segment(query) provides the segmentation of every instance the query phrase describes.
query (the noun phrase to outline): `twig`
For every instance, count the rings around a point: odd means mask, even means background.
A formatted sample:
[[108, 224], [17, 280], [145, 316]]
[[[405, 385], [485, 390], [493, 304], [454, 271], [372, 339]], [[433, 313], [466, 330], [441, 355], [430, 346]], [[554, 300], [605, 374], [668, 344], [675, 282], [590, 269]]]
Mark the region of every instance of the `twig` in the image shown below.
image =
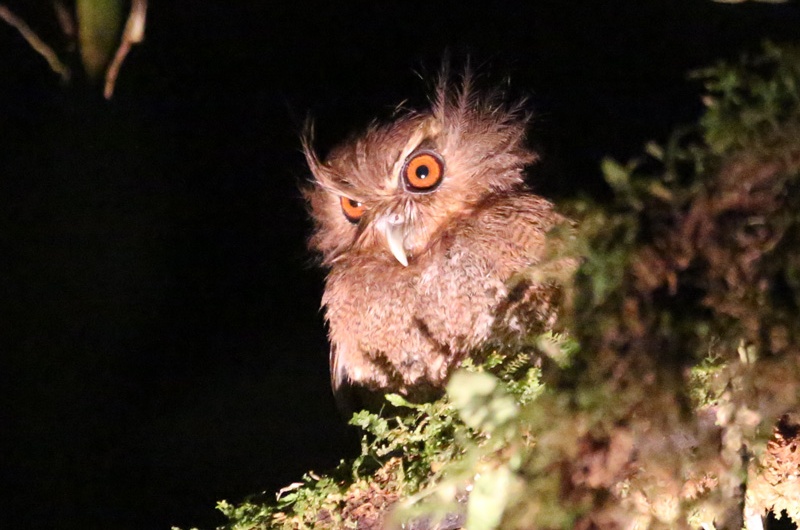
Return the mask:
[[68, 51], [73, 51], [77, 43], [75, 43], [77, 34], [76, 23], [72, 13], [64, 4], [61, 0], [53, 0], [53, 7], [60, 27], [63, 33], [69, 42], [70, 50]]
[[104, 97], [109, 100], [112, 97], [115, 85], [122, 63], [129, 52], [132, 45], [140, 42], [144, 39], [144, 35], [147, 6], [147, 0], [133, 0], [131, 4], [131, 10], [122, 37], [120, 45], [113, 59], [106, 72], [106, 80], [104, 90]]
[[0, 17], [13, 27], [17, 29], [22, 36], [29, 44], [33, 49], [45, 58], [54, 72], [60, 75], [64, 82], [70, 81], [71, 73], [68, 67], [62, 62], [52, 48], [43, 41], [38, 36], [22, 19], [18, 17], [3, 4], [0, 4]]

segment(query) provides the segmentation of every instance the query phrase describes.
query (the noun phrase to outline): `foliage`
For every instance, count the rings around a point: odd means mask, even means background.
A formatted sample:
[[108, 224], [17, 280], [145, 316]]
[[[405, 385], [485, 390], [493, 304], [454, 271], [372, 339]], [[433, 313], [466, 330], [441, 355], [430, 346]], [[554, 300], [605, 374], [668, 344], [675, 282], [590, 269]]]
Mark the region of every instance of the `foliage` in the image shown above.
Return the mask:
[[376, 528], [403, 522], [404, 528], [465, 527], [475, 530], [530, 528], [741, 528], [772, 508], [800, 520], [800, 489], [790, 481], [800, 467], [798, 422], [788, 413], [797, 406], [800, 377], [800, 135], [800, 49], [766, 44], [760, 54], [744, 56], [737, 65], [720, 64], [692, 75], [705, 83], [707, 111], [697, 126], [678, 131], [665, 147], [649, 143], [644, 157], [625, 164], [605, 160], [602, 167], [615, 198], [609, 205], [581, 200], [566, 206], [578, 222], [575, 231], [564, 235], [568, 255], [581, 258], [573, 277], [565, 282], [561, 326], [572, 331], [535, 336], [518, 352], [490, 353], [479, 365], [469, 361], [451, 378], [445, 398], [433, 403], [413, 404], [391, 395], [392, 414], [357, 413], [350, 422], [364, 431], [361, 456], [324, 477], [310, 473], [278, 495], [277, 503], [254, 498], [236, 507], [223, 502], [218, 507], [231, 519], [230, 528]]
[[76, 20], [78, 21], [80, 52], [84, 67], [90, 77], [97, 78], [103, 74], [118, 44], [123, 18], [122, 2], [118, 0], [76, 0]]
[[[493, 352], [481, 367], [467, 361], [463, 369], [453, 377], [448, 388], [448, 397], [432, 403], [414, 404], [397, 395], [388, 395], [387, 399], [396, 413], [390, 416], [364, 411], [354, 414], [350, 423], [364, 431], [361, 455], [352, 462], [344, 462], [328, 476], [307, 473], [302, 481], [289, 486], [278, 493], [276, 502], [266, 502], [263, 496], [254, 497], [236, 506], [222, 500], [217, 506], [231, 521], [230, 529], [271, 528], [376, 528], [385, 520], [389, 506], [398, 503], [396, 514], [399, 520], [409, 518], [451, 517], [466, 518], [477, 528], [492, 528], [502, 515], [505, 496], [502, 484], [511, 476], [501, 468], [498, 472], [486, 469], [481, 478], [471, 485], [476, 470], [488, 455], [506, 451], [511, 440], [522, 441], [522, 435], [516, 422], [520, 404], [528, 403], [544, 390], [538, 379], [539, 369], [531, 366], [526, 354], [510, 358]], [[469, 514], [459, 507], [468, 491], [472, 491]], [[549, 340], [554, 344], [566, 343], [549, 334]]]
[[[33, 50], [43, 56], [53, 71], [61, 76], [63, 82], [70, 82], [73, 73], [61, 56], [70, 55], [77, 50], [85, 73], [93, 81], [105, 79], [104, 95], [107, 100], [112, 97], [121, 66], [132, 45], [143, 41], [148, 0], [133, 0], [126, 2], [119, 0], [76, 0], [73, 5], [58, 1], [53, 2], [54, 16], [62, 33], [58, 39], [69, 43], [61, 53], [40, 37], [22, 18], [0, 3], [0, 19], [17, 29]], [[129, 4], [129, 14], [125, 22], [123, 15], [125, 4]]]

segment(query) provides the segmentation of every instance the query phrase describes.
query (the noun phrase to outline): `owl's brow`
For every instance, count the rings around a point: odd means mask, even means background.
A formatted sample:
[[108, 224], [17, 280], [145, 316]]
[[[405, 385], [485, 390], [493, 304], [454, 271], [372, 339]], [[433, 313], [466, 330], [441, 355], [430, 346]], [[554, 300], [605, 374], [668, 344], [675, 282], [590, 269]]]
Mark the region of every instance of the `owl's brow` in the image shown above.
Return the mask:
[[320, 179], [316, 183], [324, 190], [332, 194], [339, 195], [344, 195], [349, 197], [350, 194], [344, 193], [344, 189], [339, 187], [336, 183], [327, 179], [324, 180]]
[[390, 175], [387, 176], [387, 187], [391, 187], [393, 184], [397, 184], [396, 178], [400, 173], [407, 157], [415, 150], [426, 140], [436, 136], [441, 130], [441, 124], [433, 117], [427, 117], [412, 134], [409, 138], [394, 164]]
[[328, 175], [324, 175], [324, 177], [318, 177], [315, 183], [324, 191], [341, 198], [343, 196], [359, 202], [365, 202], [364, 198], [358, 193], [350, 187], [344, 185]]

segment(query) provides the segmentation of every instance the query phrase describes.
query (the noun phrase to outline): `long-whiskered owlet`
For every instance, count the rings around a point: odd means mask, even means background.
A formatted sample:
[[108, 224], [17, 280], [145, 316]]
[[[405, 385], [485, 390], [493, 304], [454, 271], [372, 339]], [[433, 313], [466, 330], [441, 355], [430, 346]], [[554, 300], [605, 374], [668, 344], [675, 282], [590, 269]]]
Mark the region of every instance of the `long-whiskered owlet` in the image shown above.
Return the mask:
[[310, 245], [322, 255], [323, 265], [329, 268], [322, 303], [329, 328], [331, 383], [337, 395], [361, 388], [369, 392], [398, 392], [414, 399], [427, 399], [443, 387], [450, 372], [470, 353], [484, 347], [496, 337], [520, 336], [537, 324], [546, 329], [553, 316], [554, 287], [547, 282], [518, 281], [518, 273], [538, 263], [544, 255], [547, 231], [564, 220], [548, 201], [530, 192], [523, 183], [525, 168], [537, 160], [537, 154], [524, 145], [529, 116], [521, 104], [505, 104], [500, 93], [478, 93], [466, 77], [454, 87], [441, 82], [428, 109], [420, 111], [403, 110], [391, 123], [373, 123], [364, 133], [333, 149], [322, 162], [305, 138], [305, 156], [315, 179], [306, 193], [316, 227]]

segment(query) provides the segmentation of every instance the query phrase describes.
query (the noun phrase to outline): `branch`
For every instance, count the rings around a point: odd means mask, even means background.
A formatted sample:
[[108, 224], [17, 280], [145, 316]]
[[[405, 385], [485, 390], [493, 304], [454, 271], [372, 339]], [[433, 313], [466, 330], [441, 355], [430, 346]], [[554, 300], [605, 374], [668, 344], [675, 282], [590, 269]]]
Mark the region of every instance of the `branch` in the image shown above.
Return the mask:
[[54, 72], [60, 75], [64, 82], [70, 81], [71, 73], [68, 67], [62, 62], [52, 48], [43, 41], [38, 36], [22, 19], [18, 17], [3, 4], [0, 4], [0, 17], [13, 27], [17, 29], [22, 36], [29, 44], [33, 49], [45, 58]]
[[61, 0], [53, 0], [53, 7], [60, 27], [63, 33], [69, 42], [69, 51], [73, 51], [76, 45], [77, 31], [76, 24], [74, 16]]
[[113, 59], [106, 72], [106, 80], [104, 90], [104, 97], [109, 100], [112, 97], [119, 71], [124, 60], [130, 50], [132, 45], [143, 41], [145, 26], [147, 6], [147, 0], [132, 0], [130, 13], [122, 37], [120, 45]]

